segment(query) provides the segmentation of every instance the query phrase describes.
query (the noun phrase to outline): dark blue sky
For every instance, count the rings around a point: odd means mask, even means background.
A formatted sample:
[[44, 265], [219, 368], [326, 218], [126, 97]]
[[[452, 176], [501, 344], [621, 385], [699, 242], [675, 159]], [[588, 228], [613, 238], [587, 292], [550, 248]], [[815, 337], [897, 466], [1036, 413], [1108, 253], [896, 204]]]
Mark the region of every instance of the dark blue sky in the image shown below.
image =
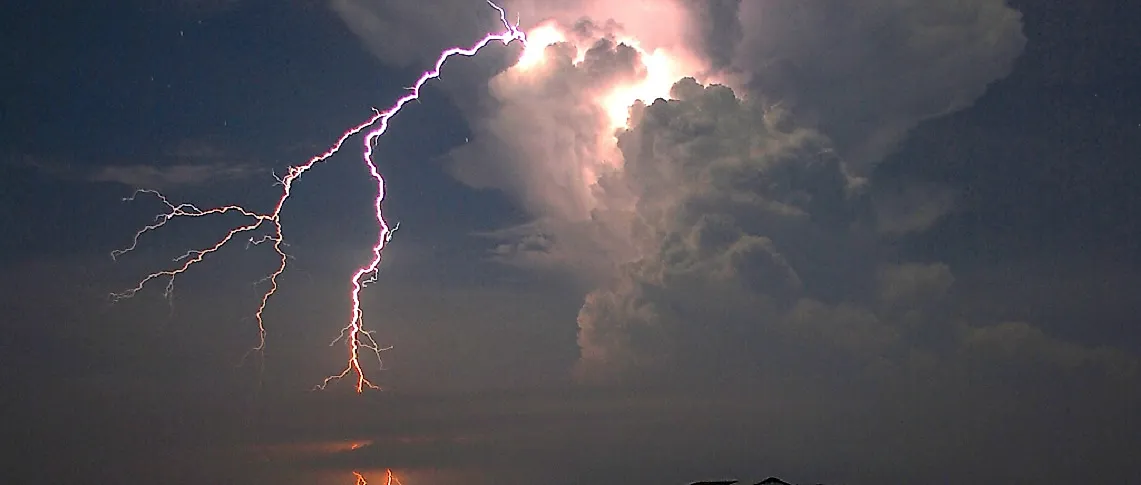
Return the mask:
[[[1134, 483], [1141, 471], [1128, 457], [1141, 416], [1136, 380], [1114, 381], [1093, 390], [1093, 366], [1054, 372], [1021, 361], [997, 363], [955, 347], [952, 333], [1008, 322], [1033, 322], [1026, 341], [1010, 347], [1062, 360], [1107, 352], [1135, 366], [1141, 345], [1141, 125], [1140, 6], [1123, 1], [1015, 1], [1028, 42], [1011, 73], [965, 110], [921, 123], [869, 176], [874, 188], [934, 187], [954, 194], [954, 207], [928, 229], [871, 244], [877, 262], [944, 262], [955, 274], [946, 299], [918, 318], [948, 325], [931, 331], [901, 325], [900, 334], [938, 340], [940, 368], [922, 352], [907, 354], [909, 378], [871, 382], [826, 375], [819, 370], [852, 366], [823, 347], [783, 349], [819, 360], [759, 383], [757, 389], [721, 384], [754, 375], [709, 374], [700, 397], [654, 382], [581, 389], [570, 378], [582, 345], [576, 324], [588, 287], [564, 274], [515, 268], [490, 261], [493, 240], [472, 235], [528, 221], [525, 205], [496, 190], [474, 190], [447, 174], [445, 156], [475, 132], [444, 91], [433, 87], [396, 118], [375, 157], [388, 179], [387, 218], [401, 223], [378, 282], [366, 295], [383, 343], [395, 345], [380, 380], [393, 391], [364, 397], [300, 392], [341, 364], [341, 349], [325, 347], [343, 320], [347, 275], [362, 260], [375, 233], [369, 205], [373, 188], [359, 159], [359, 140], [302, 179], [284, 214], [292, 265], [269, 317], [271, 338], [261, 373], [235, 365], [254, 338], [249, 317], [259, 294], [252, 285], [274, 262], [265, 253], [226, 251], [181, 281], [171, 307], [157, 286], [113, 307], [105, 297], [229, 226], [220, 221], [170, 227], [120, 264], [107, 257], [161, 208], [152, 201], [121, 202], [132, 187], [98, 178], [107, 167], [212, 164], [244, 167], [247, 177], [170, 187], [171, 198], [210, 205], [238, 202], [266, 209], [276, 195], [271, 174], [322, 151], [342, 132], [401, 95], [419, 71], [379, 60], [326, 2], [134, 0], [119, 2], [6, 2], [0, 10], [0, 154], [0, 350], [5, 428], [21, 447], [16, 483], [153, 483], [155, 477], [194, 483], [290, 479], [351, 484], [347, 470], [398, 467], [414, 478], [407, 485], [462, 482], [475, 474], [508, 472], [502, 482], [534, 483], [538, 468], [567, 469], [646, 480], [659, 476], [615, 458], [629, 453], [676, 472], [786, 473], [808, 482], [927, 483], [939, 476], [1035, 480], [1050, 474], [1101, 477], [1089, 483]], [[336, 454], [313, 443], [374, 440], [372, 451]], [[683, 367], [703, 370], [699, 357], [722, 350], [712, 338]], [[1061, 444], [1076, 436], [1091, 439], [1074, 459]], [[848, 254], [817, 257], [823, 276]], [[284, 444], [317, 446], [318, 452], [274, 453]], [[913, 315], [893, 309], [876, 317], [910, 322]]]
[[[6, 6], [5, 56], [11, 75], [3, 81], [3, 148], [9, 158], [32, 157], [87, 168], [110, 164], [167, 162], [171, 148], [189, 141], [204, 141], [263, 168], [280, 168], [311, 155], [376, 106], [383, 106], [415, 73], [378, 63], [330, 10], [310, 3], [270, 9], [254, 3], [223, 9], [168, 6], [143, 8], [132, 2], [108, 6], [49, 3]], [[968, 191], [968, 204], [986, 209], [969, 210], [947, 224], [948, 233], [931, 236], [952, 247], [939, 256], [955, 257], [956, 235], [986, 241], [995, 257], [1031, 257], [1037, 252], [1071, 250], [1113, 254], [1136, 268], [1136, 253], [1128, 250], [1140, 231], [1131, 182], [1138, 180], [1135, 139], [1141, 131], [1138, 94], [1130, 87], [1141, 75], [1123, 47], [1137, 36], [1124, 22], [1094, 20], [1130, 17], [1119, 1], [1086, 5], [1029, 5], [1025, 12], [1030, 41], [1014, 75], [998, 83], [975, 108], [925, 125], [892, 160], [911, 176], [940, 181]], [[402, 162], [386, 168], [396, 190], [418, 193], [415, 204], [392, 198], [393, 212], [424, 210], [431, 219], [452, 217], [454, 222], [470, 220], [445, 207], [475, 203], [492, 213], [510, 210], [505, 204], [472, 196], [442, 174], [433, 159], [462, 141], [468, 129], [446, 102], [428, 95], [421, 106], [401, 117], [405, 136], [390, 148]], [[120, 197], [119, 187], [53, 187], [61, 181], [8, 166], [6, 202], [29, 210], [9, 211], [6, 225], [26, 235], [18, 242], [5, 237], [6, 257], [59, 244], [75, 244], [67, 250], [93, 249], [89, 241], [63, 237], [61, 231], [30, 229], [57, 219], [34, 216], [33, 205], [57, 214], [75, 207], [91, 211], [74, 222], [101, 218], [99, 204], [72, 204], [93, 192], [95, 197]], [[118, 231], [88, 231], [90, 237], [119, 238]], [[46, 204], [39, 198], [50, 192], [57, 201]], [[419, 221], [421, 215], [410, 211], [405, 218]], [[894, 173], [890, 162], [883, 172]]]
[[[109, 165], [186, 163], [170, 154], [183, 144], [203, 144], [224, 152], [227, 158], [270, 170], [298, 163], [327, 147], [343, 130], [368, 116], [373, 107], [384, 108], [414, 78], [417, 72], [383, 65], [370, 56], [330, 9], [315, 5], [269, 8], [253, 3], [229, 10], [164, 7], [142, 8], [135, 4], [66, 6], [46, 4], [13, 7], [5, 31], [12, 71], [26, 74], [5, 79], [2, 127], [7, 158], [27, 157], [65, 165], [77, 175]], [[419, 235], [463, 232], [497, 226], [511, 209], [500, 196], [479, 197], [443, 175], [434, 159], [464, 139], [467, 128], [447, 102], [429, 94], [393, 128], [395, 141], [381, 144], [392, 192], [413, 195], [393, 198], [388, 208], [394, 219], [417, 225]], [[129, 194], [115, 184], [90, 185], [49, 177], [38, 171], [6, 164], [5, 203], [13, 208], [5, 222], [22, 236], [4, 240], [6, 258], [45, 252], [103, 251], [121, 242], [126, 229], [137, 226], [138, 219], [125, 222], [115, 200]], [[368, 198], [369, 184], [351, 158], [359, 152], [353, 143], [333, 176], [313, 189], [324, 198], [348, 193], [352, 200], [339, 200], [344, 225], [369, 216], [355, 208]], [[273, 196], [248, 192], [260, 182], [248, 181], [229, 195]], [[304, 206], [290, 216], [306, 218]], [[76, 231], [86, 234], [83, 238], [68, 237]]]

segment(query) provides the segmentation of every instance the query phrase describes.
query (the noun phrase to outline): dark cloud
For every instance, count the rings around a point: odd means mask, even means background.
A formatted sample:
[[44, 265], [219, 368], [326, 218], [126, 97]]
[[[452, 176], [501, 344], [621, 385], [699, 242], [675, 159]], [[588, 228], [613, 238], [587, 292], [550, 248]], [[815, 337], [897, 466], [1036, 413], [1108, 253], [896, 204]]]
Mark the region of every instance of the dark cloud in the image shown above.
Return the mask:
[[[335, 0], [330, 5], [377, 56], [387, 61], [406, 63], [433, 59], [441, 49], [456, 43], [464, 43], [480, 37], [490, 30], [501, 30], [502, 26], [497, 12], [482, 1], [440, 0], [428, 5], [417, 5], [399, 1]], [[496, 3], [508, 11], [510, 21], [519, 21], [522, 28], [529, 29], [549, 19], [569, 25], [585, 17], [600, 22], [615, 21], [626, 31], [651, 47], [666, 46], [678, 47], [691, 41], [691, 32], [695, 27], [683, 5], [675, 0], [631, 0], [620, 2], [605, 0], [504, 0]]]
[[694, 18], [693, 41], [700, 43], [715, 68], [726, 69], [732, 64], [734, 52], [744, 36], [743, 27], [738, 18], [741, 6], [742, 0], [687, 0], [682, 3]]
[[[913, 355], [929, 355], [951, 370], [960, 366], [961, 352], [984, 352], [993, 359], [1007, 359], [1016, 365], [1080, 366], [1120, 378], [1136, 374], [1136, 358], [1112, 350], [1089, 348], [1056, 339], [1025, 323], [963, 322], [948, 314], [942, 303], [955, 281], [949, 266], [936, 262], [895, 263], [874, 245], [875, 233], [864, 230], [855, 207], [872, 205], [844, 176], [823, 135], [786, 122], [779, 113], [737, 98], [726, 86], [703, 87], [688, 79], [675, 86], [674, 101], [660, 101], [635, 111], [632, 129], [618, 136], [626, 166], [620, 175], [638, 199], [635, 217], [658, 246], [639, 260], [623, 265], [615, 281], [589, 295], [579, 316], [582, 376], [590, 380], [645, 379], [691, 385], [719, 374], [763, 378], [775, 369], [787, 374], [809, 375], [820, 370], [814, 362], [832, 362], [840, 374], [910, 368]], [[837, 265], [827, 259], [829, 254], [843, 254]]]
[[[852, 172], [864, 176], [886, 154], [894, 150], [910, 130], [923, 121], [963, 109], [980, 97], [991, 83], [1008, 75], [1025, 45], [1020, 13], [999, 0], [939, 1], [901, 1], [889, 0], [840, 5], [824, 0], [740, 2], [738, 17], [744, 36], [733, 52], [733, 67], [747, 75], [750, 88], [768, 98], [793, 107], [800, 120], [828, 134]], [[708, 47], [720, 48], [716, 41]]]
[[929, 228], [955, 209], [956, 195], [951, 189], [929, 184], [924, 185], [913, 183], [899, 187], [882, 187], [882, 185], [874, 187], [871, 196], [874, 201], [875, 225], [877, 230], [886, 235], [902, 236], [910, 233], [921, 232]]
[[[814, 291], [814, 275], [801, 275], [792, 252], [804, 249], [795, 236], [834, 230], [814, 219], [835, 209], [836, 203], [817, 211], [812, 207], [846, 189], [838, 164], [816, 159], [827, 154], [827, 140], [815, 133], [789, 125], [779, 111], [767, 111], [759, 105], [741, 102], [727, 87], [704, 87], [689, 79], [674, 86], [674, 100], [635, 109], [631, 130], [618, 135], [626, 169], [618, 176], [636, 197], [635, 217], [651, 249], [641, 259], [624, 265], [612, 286], [589, 295], [579, 318], [584, 373], [604, 376], [631, 368], [661, 367], [673, 370], [728, 352], [747, 351], [748, 342], [762, 342], [763, 323], [790, 309], [801, 294]], [[835, 176], [811, 177], [812, 172], [830, 172]]]
[[430, 62], [443, 50], [457, 43], [472, 43], [493, 29], [502, 29], [498, 14], [484, 2], [453, 0], [426, 3], [399, 1], [332, 0], [329, 6], [338, 13], [348, 26], [376, 56], [387, 61], [403, 65]]

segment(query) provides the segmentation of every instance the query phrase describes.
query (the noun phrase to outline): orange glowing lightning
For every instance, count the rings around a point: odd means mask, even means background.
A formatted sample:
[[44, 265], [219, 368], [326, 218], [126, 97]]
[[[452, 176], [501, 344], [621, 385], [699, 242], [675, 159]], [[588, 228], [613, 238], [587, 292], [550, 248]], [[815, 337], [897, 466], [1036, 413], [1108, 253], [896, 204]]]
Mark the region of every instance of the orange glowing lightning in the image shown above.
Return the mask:
[[[400, 481], [396, 478], [391, 469], [386, 469], [386, 481], [385, 485], [402, 485]], [[356, 485], [367, 485], [368, 483], [365, 477], [360, 473], [356, 471], [352, 471], [353, 474], [356, 480]]]

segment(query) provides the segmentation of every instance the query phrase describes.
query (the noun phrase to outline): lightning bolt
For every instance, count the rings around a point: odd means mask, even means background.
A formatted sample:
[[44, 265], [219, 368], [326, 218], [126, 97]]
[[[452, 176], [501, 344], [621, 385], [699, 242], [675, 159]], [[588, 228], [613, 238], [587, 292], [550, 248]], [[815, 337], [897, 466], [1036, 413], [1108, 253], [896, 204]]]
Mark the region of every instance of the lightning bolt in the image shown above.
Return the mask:
[[[402, 485], [400, 481], [396, 478], [391, 469], [386, 469], [386, 478], [385, 485]], [[368, 483], [364, 476], [360, 473], [356, 471], [352, 471], [353, 474], [356, 480], [356, 485], [367, 485]]]
[[[258, 333], [257, 343], [251, 351], [263, 351], [266, 342], [265, 309], [278, 288], [278, 278], [285, 270], [289, 257], [284, 249], [285, 244], [280, 216], [296, 182], [308, 171], [338, 153], [349, 138], [364, 132], [363, 160], [377, 188], [373, 206], [379, 229], [377, 240], [372, 247], [372, 258], [353, 273], [350, 280], [350, 319], [330, 346], [343, 340], [348, 348], [348, 357], [345, 368], [339, 373], [328, 376], [313, 389], [324, 389], [331, 383], [350, 376], [355, 378], [355, 391], [361, 394], [365, 388], [380, 389], [366, 377], [360, 362], [360, 353], [366, 350], [375, 354], [379, 361], [381, 351], [390, 349], [378, 345], [371, 332], [364, 329], [360, 293], [364, 286], [375, 280], [382, 257], [382, 253], [398, 225], [390, 227], [383, 214], [382, 206], [386, 193], [385, 180], [373, 159], [373, 148], [377, 139], [387, 131], [391, 119], [408, 103], [419, 98], [421, 88], [430, 80], [439, 77], [445, 62], [454, 55], [474, 56], [484, 47], [494, 42], [501, 42], [506, 46], [514, 40], [526, 44], [526, 34], [507, 20], [505, 10], [489, 0], [488, 4], [497, 11], [505, 31], [488, 34], [469, 48], [453, 47], [441, 52], [432, 69], [422, 73], [409, 92], [384, 111], [374, 109], [373, 116], [344, 132], [330, 148], [302, 164], [290, 167], [285, 175], [277, 178], [282, 193], [269, 213], [259, 213], [234, 204], [204, 210], [187, 203], [175, 204], [157, 190], [139, 189], [124, 201], [133, 201], [143, 195], [155, 197], [165, 206], [166, 212], [159, 214], [152, 223], [137, 231], [129, 246], [111, 252], [114, 259], [136, 249], [142, 236], [159, 229], [175, 218], [202, 217], [225, 214], [238, 214], [246, 218], [246, 223], [232, 228], [213, 244], [203, 248], [189, 250], [175, 259], [173, 267], [152, 273], [142, 279], [131, 289], [110, 295], [113, 302], [132, 297], [153, 281], [167, 278], [163, 296], [171, 299], [176, 278], [235, 239], [249, 233], [268, 232], [258, 237], [248, 236], [248, 246], [269, 243], [279, 258], [277, 268], [262, 280], [268, 282], [268, 289], [263, 293], [255, 314]], [[358, 484], [364, 484], [364, 478], [357, 474]], [[394, 480], [389, 470], [389, 483]]]

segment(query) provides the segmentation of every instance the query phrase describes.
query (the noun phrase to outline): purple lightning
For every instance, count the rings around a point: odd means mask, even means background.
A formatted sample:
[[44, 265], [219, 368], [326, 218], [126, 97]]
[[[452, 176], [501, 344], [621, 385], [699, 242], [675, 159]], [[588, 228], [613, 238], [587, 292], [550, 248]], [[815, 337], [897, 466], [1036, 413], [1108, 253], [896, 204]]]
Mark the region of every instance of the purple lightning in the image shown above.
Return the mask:
[[407, 94], [385, 111], [374, 110], [374, 115], [358, 125], [347, 130], [329, 149], [300, 165], [290, 167], [286, 175], [278, 179], [282, 188], [281, 195], [269, 214], [256, 213], [236, 204], [203, 210], [189, 203], [174, 204], [159, 192], [147, 189], [138, 190], [123, 200], [132, 201], [143, 194], [157, 197], [168, 211], [155, 217], [155, 222], [139, 230], [128, 247], [112, 251], [111, 256], [116, 258], [135, 249], [144, 234], [159, 229], [172, 219], [184, 217], [200, 217], [227, 213], [240, 214], [248, 219], [248, 223], [233, 228], [211, 246], [190, 250], [174, 260], [178, 265], [172, 268], [152, 273], [140, 280], [134, 288], [112, 295], [113, 302], [132, 297], [153, 280], [167, 278], [164, 297], [171, 298], [175, 278], [203, 260], [206, 256], [219, 250], [239, 235], [270, 226], [269, 233], [259, 238], [249, 237], [248, 242], [254, 245], [269, 242], [279, 257], [278, 267], [264, 279], [270, 284], [261, 298], [255, 316], [258, 329], [258, 343], [252, 350], [261, 351], [265, 348], [266, 332], [263, 315], [270, 299], [278, 289], [277, 279], [285, 270], [288, 257], [283, 249], [284, 241], [280, 215], [296, 181], [307, 171], [337, 153], [349, 138], [368, 129], [364, 139], [363, 160], [377, 186], [377, 194], [374, 200], [375, 217], [379, 225], [378, 237], [372, 248], [372, 259], [354, 272], [350, 281], [351, 316], [348, 323], [331, 345], [343, 339], [350, 353], [345, 368], [339, 373], [328, 376], [315, 389], [323, 389], [331, 383], [353, 374], [356, 378], [355, 392], [360, 393], [366, 388], [380, 389], [365, 376], [359, 360], [361, 349], [367, 349], [380, 358], [380, 352], [387, 349], [379, 346], [368, 331], [364, 330], [360, 293], [365, 284], [375, 280], [384, 250], [396, 227], [390, 227], [384, 218], [382, 207], [386, 192], [385, 180], [373, 159], [373, 148], [376, 140], [387, 131], [390, 120], [408, 103], [419, 98], [421, 88], [430, 80], [438, 77], [445, 62], [454, 55], [474, 56], [484, 47], [496, 41], [507, 45], [516, 40], [526, 44], [526, 35], [507, 20], [505, 10], [489, 0], [488, 4], [498, 12], [506, 31], [489, 34], [469, 48], [453, 47], [442, 52], [431, 70], [423, 72]]

